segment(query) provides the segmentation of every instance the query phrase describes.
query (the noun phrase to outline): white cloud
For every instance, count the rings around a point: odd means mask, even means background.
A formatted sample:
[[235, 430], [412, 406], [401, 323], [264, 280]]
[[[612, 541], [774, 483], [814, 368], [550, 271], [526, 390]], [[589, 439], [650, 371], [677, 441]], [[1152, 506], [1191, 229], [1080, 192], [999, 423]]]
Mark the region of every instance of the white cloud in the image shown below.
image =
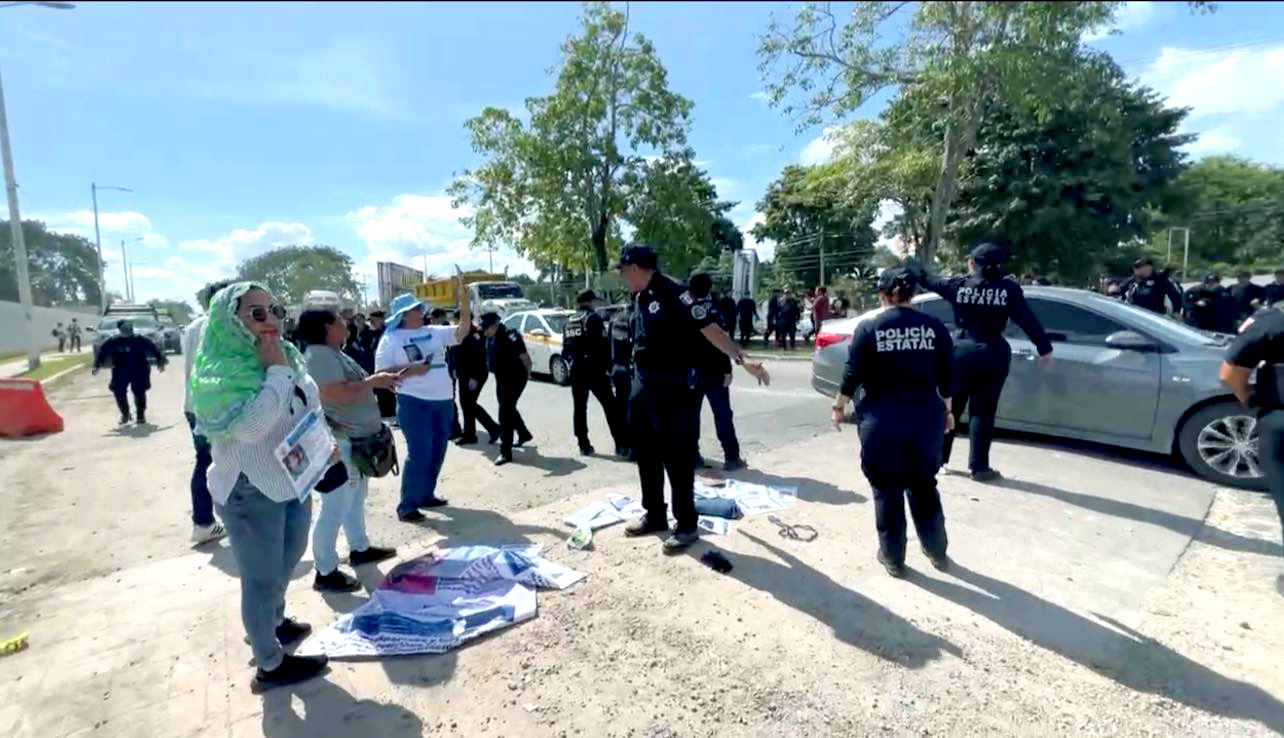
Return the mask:
[[1187, 152], [1196, 157], [1214, 154], [1233, 152], [1243, 144], [1241, 139], [1220, 129], [1215, 129], [1199, 133], [1197, 140], [1185, 146]]
[[212, 253], [216, 258], [216, 262], [229, 267], [278, 247], [293, 245], [308, 245], [314, 242], [310, 227], [300, 223], [265, 222], [252, 230], [240, 229], [234, 230], [231, 234], [212, 240], [199, 239], [181, 242], [178, 247], [185, 250]]
[[[104, 249], [123, 240], [134, 242], [140, 239], [144, 246], [156, 248], [169, 248], [168, 240], [162, 235], [154, 232], [151, 222], [145, 215], [134, 211], [106, 212], [99, 211], [98, 224]], [[94, 215], [92, 210], [70, 212], [59, 216], [35, 216], [47, 223], [50, 230], [82, 236], [92, 241], [95, 237], [94, 222]]]
[[241, 78], [198, 83], [196, 87], [215, 99], [225, 100], [312, 105], [388, 117], [401, 115], [402, 111], [390, 90], [388, 66], [380, 61], [378, 50], [373, 44], [353, 39], [335, 39], [325, 48], [288, 56], [275, 54], [246, 59], [251, 63], [237, 75]]
[[1275, 110], [1284, 102], [1284, 86], [1278, 83], [1284, 73], [1284, 44], [1261, 49], [1243, 48], [1218, 51], [1204, 51], [1169, 48], [1163, 49], [1160, 58], [1141, 74], [1142, 81], [1167, 96], [1169, 104], [1192, 108], [1191, 118], [1215, 115], [1257, 113]]
[[814, 139], [805, 146], [800, 155], [800, 163], [806, 166], [821, 164], [827, 162], [832, 158], [836, 145], [835, 136], [840, 129], [836, 126], [825, 127], [821, 136]]
[[1125, 32], [1138, 29], [1150, 23], [1158, 17], [1160, 8], [1158, 3], [1147, 1], [1126, 2], [1117, 12], [1113, 24], [1084, 35], [1083, 40], [1087, 42], [1095, 41], [1108, 37], [1112, 28]]
[[754, 92], [749, 95], [750, 99], [756, 100], [762, 102], [767, 102], [771, 99], [769, 93], [764, 90], [760, 90]]
[[774, 240], [766, 239], [760, 241], [754, 237], [751, 231], [758, 224], [765, 222], [765, 214], [756, 211], [751, 218], [739, 226], [744, 236], [744, 248], [756, 251], [760, 261], [767, 261], [774, 258], [775, 246]]
[[500, 249], [492, 255], [485, 251], [471, 248], [472, 232], [458, 221], [473, 211], [468, 206], [458, 209], [451, 207], [451, 197], [443, 194], [405, 194], [393, 197], [390, 204], [381, 206], [367, 205], [347, 213], [346, 220], [364, 242], [368, 250], [366, 258], [357, 264], [358, 274], [366, 278], [373, 289], [375, 282], [376, 262], [387, 261], [426, 270], [431, 275], [447, 275], [453, 273], [456, 264], [465, 271], [472, 269], [490, 269], [493, 260], [494, 269], [501, 272], [507, 267], [511, 273], [534, 273], [532, 264], [509, 249]]

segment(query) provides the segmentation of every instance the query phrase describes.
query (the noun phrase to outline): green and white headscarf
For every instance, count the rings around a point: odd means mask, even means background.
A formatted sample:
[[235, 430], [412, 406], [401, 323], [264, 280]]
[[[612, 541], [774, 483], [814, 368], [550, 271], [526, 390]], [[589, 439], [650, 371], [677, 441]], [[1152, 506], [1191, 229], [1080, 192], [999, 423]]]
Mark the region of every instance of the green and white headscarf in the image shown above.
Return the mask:
[[[194, 358], [193, 368], [189, 381], [197, 432], [210, 438], [222, 438], [232, 435], [245, 409], [259, 393], [267, 371], [257, 353], [255, 336], [236, 315], [240, 298], [253, 289], [268, 290], [263, 285], [248, 281], [234, 283], [216, 293], [210, 303], [207, 322]], [[288, 362], [298, 375], [306, 372], [305, 361], [297, 348], [283, 339], [283, 349]]]

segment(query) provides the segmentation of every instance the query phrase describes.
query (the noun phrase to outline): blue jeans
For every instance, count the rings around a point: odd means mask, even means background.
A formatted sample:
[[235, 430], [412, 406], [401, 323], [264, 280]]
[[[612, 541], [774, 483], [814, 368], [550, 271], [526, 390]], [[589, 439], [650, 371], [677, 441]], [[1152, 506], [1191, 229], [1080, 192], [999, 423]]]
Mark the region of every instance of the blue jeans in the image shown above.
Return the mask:
[[424, 400], [399, 393], [397, 397], [397, 418], [405, 437], [407, 447], [405, 461], [402, 466], [401, 499], [397, 507], [398, 516], [410, 514], [434, 499], [437, 480], [443, 466], [454, 414], [454, 400]]
[[306, 549], [311, 517], [311, 499], [275, 502], [263, 495], [242, 474], [238, 478], [226, 503], [215, 506], [225, 525], [238, 568], [241, 585], [241, 616], [258, 667], [266, 672], [276, 668], [282, 663], [284, 652], [274, 630], [285, 618], [285, 596], [292, 572]]
[[363, 551], [370, 545], [365, 526], [365, 510], [364, 506], [368, 491], [368, 478], [362, 476], [352, 463], [350, 439], [336, 433], [335, 439], [348, 474], [348, 481], [341, 486], [321, 496], [321, 510], [314, 525], [312, 547], [317, 572], [328, 575], [339, 567], [336, 546], [339, 529], [342, 525], [350, 551]]
[[195, 433], [195, 416], [191, 413], [185, 413], [192, 434], [196, 455], [190, 486], [192, 506], [192, 520], [194, 525], [205, 527], [214, 523], [213, 504], [207, 482], [207, 472], [212, 463], [212, 458], [210, 445], [206, 437]]

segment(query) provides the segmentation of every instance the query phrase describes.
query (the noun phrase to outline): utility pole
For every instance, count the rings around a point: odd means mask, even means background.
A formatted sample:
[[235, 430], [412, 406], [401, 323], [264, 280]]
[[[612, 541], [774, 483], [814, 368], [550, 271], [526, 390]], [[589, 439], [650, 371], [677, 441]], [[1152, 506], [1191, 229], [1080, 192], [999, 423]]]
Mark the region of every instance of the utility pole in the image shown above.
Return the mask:
[[24, 316], [23, 326], [29, 370], [40, 367], [39, 346], [35, 337], [34, 325], [32, 317], [32, 300], [28, 269], [28, 260], [22, 228], [12, 156], [3, 93], [2, 83], [0, 83], [0, 152], [3, 156], [3, 167], [6, 186], [11, 236], [14, 253], [18, 293]]
[[100, 297], [100, 314], [105, 313], [107, 296], [107, 290], [105, 280], [105, 263], [103, 258], [99, 225], [98, 206], [96, 194], [98, 190], [113, 190], [132, 193], [131, 189], [115, 186], [99, 186], [91, 181], [91, 194], [93, 205], [95, 236], [95, 242], [98, 254]]
[[122, 270], [125, 282], [125, 298], [126, 302], [133, 303], [134, 301], [131, 287], [130, 270], [126, 249], [126, 242], [123, 238], [120, 243], [122, 255]]

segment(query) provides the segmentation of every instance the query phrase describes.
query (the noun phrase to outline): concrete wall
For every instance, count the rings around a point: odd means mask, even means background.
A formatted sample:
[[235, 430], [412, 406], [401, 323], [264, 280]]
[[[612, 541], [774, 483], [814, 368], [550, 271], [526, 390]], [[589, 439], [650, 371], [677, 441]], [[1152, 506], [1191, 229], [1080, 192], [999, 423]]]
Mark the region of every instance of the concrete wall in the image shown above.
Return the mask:
[[[57, 349], [57, 341], [51, 334], [56, 324], [62, 322], [65, 326], [74, 316], [82, 326], [96, 325], [98, 319], [97, 311], [78, 312], [70, 309], [56, 308], [32, 307], [33, 331], [36, 339], [43, 350]], [[26, 351], [28, 345], [23, 311], [21, 305], [15, 302], [0, 301], [0, 357]], [[82, 331], [82, 345], [88, 351], [92, 342], [92, 336]]]

